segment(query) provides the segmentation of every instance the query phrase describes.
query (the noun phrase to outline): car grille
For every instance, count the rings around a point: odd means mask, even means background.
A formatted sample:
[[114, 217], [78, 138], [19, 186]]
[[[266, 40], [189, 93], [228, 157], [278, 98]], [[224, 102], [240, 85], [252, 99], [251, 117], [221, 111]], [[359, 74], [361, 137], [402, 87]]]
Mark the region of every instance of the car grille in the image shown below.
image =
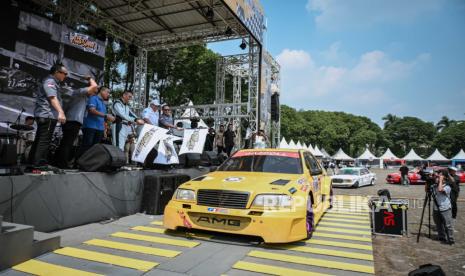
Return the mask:
[[240, 192], [220, 190], [210, 190], [202, 189], [198, 191], [197, 198], [197, 204], [200, 205], [215, 207], [219, 207], [237, 209], [245, 209], [247, 205], [249, 197], [249, 193], [244, 192]]
[[335, 178], [331, 180], [333, 181], [331, 182], [336, 183], [343, 183], [343, 179], [339, 179]]

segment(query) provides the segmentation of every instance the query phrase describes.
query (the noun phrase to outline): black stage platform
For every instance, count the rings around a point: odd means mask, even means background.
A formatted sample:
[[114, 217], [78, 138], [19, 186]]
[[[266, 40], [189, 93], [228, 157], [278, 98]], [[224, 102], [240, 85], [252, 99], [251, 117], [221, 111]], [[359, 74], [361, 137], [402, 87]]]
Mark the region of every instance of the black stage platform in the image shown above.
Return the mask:
[[[134, 214], [140, 211], [141, 204], [144, 187], [144, 176], [166, 173], [168, 171], [144, 170], [132, 170], [113, 173], [87, 172], [69, 172], [65, 174], [5, 176], [0, 176], [0, 213], [6, 221], [34, 226], [36, 231], [49, 232], [57, 230]], [[168, 172], [188, 174], [191, 178], [207, 173], [208, 169], [189, 169], [171, 170]]]

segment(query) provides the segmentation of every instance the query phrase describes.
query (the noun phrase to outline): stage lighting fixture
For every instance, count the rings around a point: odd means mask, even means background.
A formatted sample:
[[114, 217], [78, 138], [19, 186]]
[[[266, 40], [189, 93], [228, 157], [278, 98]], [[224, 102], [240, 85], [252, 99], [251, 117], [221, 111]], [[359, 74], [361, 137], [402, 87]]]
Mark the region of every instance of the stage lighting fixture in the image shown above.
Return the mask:
[[240, 45], [238, 46], [243, 50], [245, 50], [247, 47], [247, 45], [244, 39], [242, 39], [242, 41]]
[[213, 21], [214, 16], [214, 12], [212, 8], [210, 7], [208, 7], [206, 12], [205, 15], [206, 17], [209, 21]]

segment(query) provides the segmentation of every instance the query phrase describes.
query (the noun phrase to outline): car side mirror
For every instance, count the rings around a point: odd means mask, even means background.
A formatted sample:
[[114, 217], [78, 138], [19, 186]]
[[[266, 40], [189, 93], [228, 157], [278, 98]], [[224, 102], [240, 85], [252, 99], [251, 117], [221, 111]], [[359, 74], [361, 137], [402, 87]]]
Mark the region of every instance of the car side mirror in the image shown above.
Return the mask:
[[311, 173], [312, 176], [317, 175], [318, 175], [322, 174], [322, 170], [312, 170]]
[[217, 170], [218, 168], [218, 166], [211, 166], [210, 168], [210, 172], [213, 172]]

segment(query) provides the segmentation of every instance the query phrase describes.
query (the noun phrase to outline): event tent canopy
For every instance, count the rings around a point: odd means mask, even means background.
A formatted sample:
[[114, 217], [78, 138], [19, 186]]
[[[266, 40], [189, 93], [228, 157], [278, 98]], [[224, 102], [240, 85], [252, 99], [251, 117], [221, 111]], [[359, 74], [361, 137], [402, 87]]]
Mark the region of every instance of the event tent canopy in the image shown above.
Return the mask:
[[299, 140], [296, 145], [297, 150], [298, 149], [302, 149], [303, 147], [300, 141], [301, 140]]
[[338, 148], [340, 149], [336, 152], [337, 153], [333, 155], [332, 158], [336, 160], [353, 160], [353, 158], [347, 155], [342, 149], [343, 148]]
[[426, 159], [426, 160], [435, 161], [450, 161], [450, 159], [448, 159], [443, 155], [440, 153], [438, 149], [437, 149], [427, 158]]
[[379, 159], [386, 160], [397, 160], [401, 159], [399, 158], [393, 154], [389, 148], [388, 148], [385, 153], [381, 156], [380, 155]]
[[462, 148], [457, 155], [456, 155], [452, 158], [450, 159], [455, 160], [465, 160], [465, 153]]
[[296, 145], [294, 141], [291, 139], [288, 145], [290, 146], [287, 148], [292, 149], [296, 149]]
[[280, 150], [281, 149], [285, 149], [289, 148], [289, 146], [284, 137], [283, 137], [279, 145]]
[[323, 147], [321, 150], [320, 150], [323, 155], [324, 158], [331, 158], [331, 157]]
[[403, 159], [403, 160], [410, 161], [418, 161], [425, 160], [417, 154], [414, 150], [413, 147], [409, 152]]
[[[187, 108], [184, 112], [181, 117], [183, 119], [179, 120], [176, 120], [176, 124], [178, 122], [182, 122], [184, 126], [190, 126], [191, 122], [190, 119], [197, 118], [199, 118], [200, 117], [198, 112], [197, 112], [195, 108], [191, 107], [192, 108]], [[208, 127], [205, 122], [201, 119], [199, 119], [198, 126], [199, 127], [204, 128], [208, 128]], [[191, 101], [189, 101], [188, 106], [193, 106], [193, 102]]]
[[357, 159], [364, 160], [370, 160], [379, 159], [376, 156], [372, 154], [370, 150], [367, 147], [365, 150]]
[[316, 145], [314, 149], [314, 156], [321, 157], [323, 157], [323, 154], [320, 150], [317, 145]]

